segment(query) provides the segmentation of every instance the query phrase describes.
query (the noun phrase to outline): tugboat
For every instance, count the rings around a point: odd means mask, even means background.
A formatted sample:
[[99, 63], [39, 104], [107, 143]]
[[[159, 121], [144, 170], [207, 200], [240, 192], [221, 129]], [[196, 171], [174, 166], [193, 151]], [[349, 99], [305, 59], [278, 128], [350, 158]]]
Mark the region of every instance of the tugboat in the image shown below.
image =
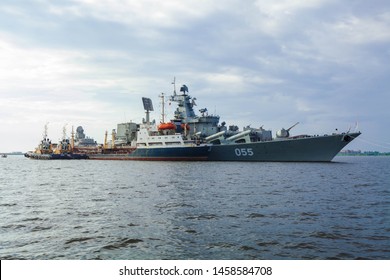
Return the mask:
[[64, 159], [68, 160], [73, 159], [88, 159], [88, 156], [86, 154], [78, 153], [73, 153], [74, 141], [74, 134], [72, 130], [72, 138], [71, 143], [66, 137], [66, 128], [64, 125], [63, 132], [63, 137], [61, 141], [57, 144], [52, 143], [52, 142], [48, 137], [47, 133], [48, 129], [48, 124], [46, 124], [44, 128], [43, 138], [38, 146], [34, 151], [30, 151], [24, 154], [24, 156], [31, 159], [48, 160], [60, 160]]

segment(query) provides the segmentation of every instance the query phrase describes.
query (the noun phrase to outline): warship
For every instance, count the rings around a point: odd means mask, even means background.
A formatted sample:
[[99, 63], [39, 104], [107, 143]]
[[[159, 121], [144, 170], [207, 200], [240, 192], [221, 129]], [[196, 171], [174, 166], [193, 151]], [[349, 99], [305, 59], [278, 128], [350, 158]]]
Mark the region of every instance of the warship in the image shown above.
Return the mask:
[[159, 95], [162, 100], [162, 118], [158, 125], [155, 120], [150, 121], [150, 112], [154, 110], [151, 99], [143, 97], [143, 103], [146, 114], [146, 118], [139, 124], [131, 122], [117, 124], [117, 129], [112, 131], [111, 143], [107, 143], [107, 132], [103, 145], [87, 153], [89, 159], [102, 160], [179, 160], [232, 161], [247, 161], [260, 162], [264, 161], [291, 162], [329, 162], [349, 143], [362, 133], [354, 132], [334, 133], [330, 135], [304, 135], [292, 136], [290, 132], [298, 123], [287, 129], [282, 129], [276, 132], [276, 136], [272, 137], [272, 131], [261, 128], [245, 127], [241, 132], [236, 125], [226, 126], [225, 122], [219, 123], [220, 118], [218, 115], [208, 114], [207, 108], [199, 109], [200, 115], [195, 115], [196, 98], [192, 98], [186, 85], [180, 86], [180, 92], [176, 93], [176, 85], [173, 81], [174, 91], [168, 100], [177, 104], [173, 119], [166, 123], [164, 117], [164, 94]]

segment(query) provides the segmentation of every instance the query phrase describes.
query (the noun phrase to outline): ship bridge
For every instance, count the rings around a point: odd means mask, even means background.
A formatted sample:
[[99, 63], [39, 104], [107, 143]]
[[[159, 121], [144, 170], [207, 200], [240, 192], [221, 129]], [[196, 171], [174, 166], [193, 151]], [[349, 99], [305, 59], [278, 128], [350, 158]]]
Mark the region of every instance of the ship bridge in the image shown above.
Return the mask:
[[189, 132], [190, 136], [194, 136], [195, 134], [199, 134], [204, 137], [212, 135], [219, 132], [219, 123], [220, 117], [215, 115], [209, 115], [206, 108], [200, 110], [201, 116], [196, 115], [194, 110], [194, 106], [197, 106], [196, 102], [196, 98], [192, 98], [188, 93], [188, 87], [184, 84], [180, 89], [180, 94], [177, 94], [175, 88], [173, 94], [170, 98], [171, 101], [176, 102], [178, 106], [174, 113], [174, 122], [177, 124], [189, 124]]

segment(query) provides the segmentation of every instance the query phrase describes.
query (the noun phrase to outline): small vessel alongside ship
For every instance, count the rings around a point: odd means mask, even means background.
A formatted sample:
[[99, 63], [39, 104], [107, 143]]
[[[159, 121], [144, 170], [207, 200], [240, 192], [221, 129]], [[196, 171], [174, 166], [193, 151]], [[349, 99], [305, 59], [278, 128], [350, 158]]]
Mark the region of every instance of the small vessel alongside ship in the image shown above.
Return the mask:
[[[48, 160], [60, 160], [83, 159], [88, 159], [88, 155], [84, 153], [73, 152], [73, 142], [66, 138], [65, 127], [64, 128], [64, 135], [61, 141], [57, 144], [52, 143], [47, 134], [48, 128], [47, 123], [44, 129], [43, 138], [38, 146], [34, 151], [30, 151], [24, 154], [24, 156], [31, 159]], [[73, 138], [73, 131], [72, 133], [72, 140]]]
[[[107, 133], [105, 138], [105, 142], [102, 149], [97, 153], [92, 153], [88, 155], [89, 159], [102, 160], [141, 160], [158, 161], [162, 160], [177, 161], [197, 161], [208, 160], [208, 156], [211, 145], [199, 142], [186, 138], [185, 133], [177, 131], [178, 127], [174, 122], [164, 122], [164, 113], [162, 113], [162, 119], [161, 123], [157, 125], [155, 121], [150, 121], [150, 113], [153, 109], [152, 101], [148, 98], [143, 97], [143, 102], [146, 113], [146, 117], [141, 124], [130, 123], [118, 124], [118, 133], [113, 129], [112, 136], [111, 146], [108, 148], [107, 139]], [[164, 97], [162, 94], [162, 101]], [[185, 128], [186, 126], [179, 126]]]
[[206, 144], [200, 144], [198, 145], [192, 141], [185, 141], [180, 133], [174, 133], [166, 135], [160, 134], [158, 130], [155, 130], [155, 126], [148, 124], [141, 124], [137, 136], [137, 141], [131, 145], [127, 145], [115, 146], [101, 150], [100, 152], [88, 154], [88, 159], [101, 160], [140, 160], [159, 161], [163, 160], [176, 161], [198, 161], [207, 160], [210, 146]]
[[[164, 94], [160, 95], [162, 102], [162, 118], [159, 124], [150, 120], [150, 113], [154, 109], [150, 98], [143, 98], [143, 103], [147, 118], [140, 123], [127, 122], [118, 124], [112, 132], [110, 145], [107, 140], [107, 131], [103, 145], [98, 145], [89, 141], [91, 145], [84, 145], [79, 141], [75, 144], [73, 132], [71, 140], [63, 139], [59, 150], [50, 148], [51, 144], [47, 140], [47, 135], [34, 153], [30, 153], [27, 157], [37, 159], [60, 159], [61, 155], [70, 159], [119, 160], [141, 160], [216, 161], [258, 161], [301, 162], [329, 162], [349, 143], [362, 133], [358, 132], [334, 133], [330, 135], [315, 136], [307, 135], [291, 136], [289, 131], [299, 123], [297, 123], [287, 129], [277, 130], [276, 137], [272, 137], [272, 131], [261, 128], [252, 128], [248, 126], [241, 131], [234, 125], [227, 127], [225, 122], [219, 123], [220, 117], [216, 115], [209, 115], [206, 108], [200, 109], [201, 116], [195, 114], [196, 98], [192, 98], [188, 93], [188, 87], [184, 85], [180, 88], [180, 93], [176, 93], [176, 87], [174, 82], [174, 90], [168, 101], [178, 103], [173, 119], [165, 123], [164, 112]], [[84, 133], [78, 128], [78, 135]]]

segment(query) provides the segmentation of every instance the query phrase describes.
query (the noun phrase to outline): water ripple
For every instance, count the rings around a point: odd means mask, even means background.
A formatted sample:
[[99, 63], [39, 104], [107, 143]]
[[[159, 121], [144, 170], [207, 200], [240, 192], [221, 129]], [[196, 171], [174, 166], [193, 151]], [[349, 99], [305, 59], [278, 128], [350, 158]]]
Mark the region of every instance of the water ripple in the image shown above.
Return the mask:
[[106, 250], [110, 250], [121, 249], [121, 248], [130, 246], [144, 241], [140, 239], [134, 239], [132, 238], [128, 239], [124, 238], [126, 239], [121, 239], [121, 240], [112, 244], [107, 245], [102, 247], [102, 249]]
[[[390, 259], [390, 223], [390, 192], [388, 186], [390, 179], [390, 158], [342, 157], [332, 164], [313, 163], [273, 163], [137, 162], [63, 161], [37, 161], [27, 160], [22, 157], [10, 157], [0, 163], [0, 193], [0, 259]], [[41, 171], [55, 171], [55, 180], [52, 172]]]

